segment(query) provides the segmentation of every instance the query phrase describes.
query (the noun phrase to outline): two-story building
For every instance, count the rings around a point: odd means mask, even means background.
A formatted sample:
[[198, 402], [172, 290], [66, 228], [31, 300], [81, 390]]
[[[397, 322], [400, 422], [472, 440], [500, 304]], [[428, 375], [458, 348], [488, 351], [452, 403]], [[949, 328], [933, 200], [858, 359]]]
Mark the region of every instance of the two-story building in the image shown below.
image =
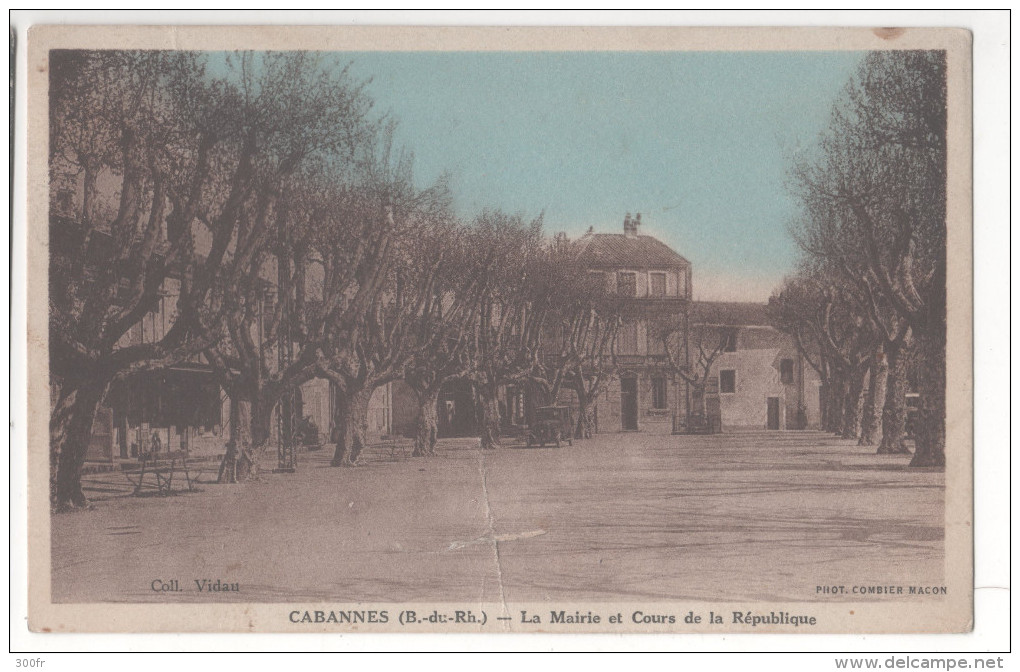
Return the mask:
[[[580, 239], [580, 260], [620, 303], [623, 320], [617, 339], [617, 373], [596, 405], [598, 431], [685, 431], [696, 412], [709, 415], [707, 426], [717, 431], [752, 429], [778, 430], [814, 428], [820, 425], [820, 377], [797, 350], [794, 340], [770, 324], [765, 303], [692, 302], [692, 267], [685, 258], [656, 238], [639, 234], [641, 215], [625, 216], [623, 234], [589, 233]], [[691, 385], [674, 369], [685, 365], [687, 374], [705, 375], [697, 360], [703, 351], [713, 357], [702, 386]], [[666, 332], [672, 333], [670, 358], [663, 337]], [[560, 403], [572, 403], [570, 391], [561, 393]]]
[[[672, 431], [675, 418], [686, 418], [688, 407], [688, 390], [666, 367], [666, 348], [661, 336], [662, 325], [671, 325], [677, 333], [684, 333], [691, 299], [691, 266], [687, 260], [656, 238], [639, 234], [641, 215], [633, 217], [628, 213], [624, 220], [623, 233], [616, 234], [589, 232], [574, 243], [578, 262], [588, 269], [589, 276], [595, 283], [604, 283], [607, 297], [617, 301], [622, 318], [616, 342], [617, 373], [594, 405], [597, 431]], [[439, 399], [438, 417], [440, 437], [477, 435], [477, 402], [469, 381], [454, 381], [445, 385]], [[531, 424], [535, 408], [544, 402], [544, 393], [529, 385], [510, 385], [500, 390], [499, 401], [504, 432], [516, 433], [516, 427]], [[412, 434], [417, 413], [413, 406], [413, 396], [402, 382], [393, 383], [394, 432]], [[564, 386], [555, 403], [573, 406], [575, 419], [578, 407], [574, 391]], [[559, 347], [553, 343], [549, 355]]]
[[[686, 418], [688, 404], [688, 389], [666, 367], [666, 345], [662, 336], [664, 327], [685, 335], [691, 298], [691, 265], [684, 257], [656, 238], [640, 234], [641, 213], [632, 218], [628, 212], [624, 220], [622, 234], [596, 233], [591, 231], [579, 240], [579, 260], [597, 282], [604, 282], [607, 294], [617, 299], [622, 318], [616, 345], [618, 372], [596, 405], [598, 431], [672, 431], [674, 418]], [[673, 356], [686, 357], [686, 341], [680, 338], [680, 351]]]
[[726, 431], [743, 429], [774, 430], [817, 428], [820, 423], [820, 377], [798, 351], [792, 337], [779, 331], [770, 324], [765, 303], [693, 302], [691, 316], [691, 340], [700, 339], [706, 351], [717, 351], [709, 369], [705, 389], [706, 414]]

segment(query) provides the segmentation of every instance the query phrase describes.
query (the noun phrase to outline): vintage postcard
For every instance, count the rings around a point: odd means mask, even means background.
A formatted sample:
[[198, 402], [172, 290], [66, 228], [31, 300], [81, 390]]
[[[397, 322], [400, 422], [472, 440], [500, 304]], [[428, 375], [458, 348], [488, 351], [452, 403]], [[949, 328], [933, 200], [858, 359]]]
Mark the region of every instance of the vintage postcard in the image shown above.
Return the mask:
[[146, 27], [37, 25], [29, 32], [29, 627], [36, 632], [914, 633], [970, 631], [973, 620], [972, 465], [971, 40], [964, 30], [877, 28]]

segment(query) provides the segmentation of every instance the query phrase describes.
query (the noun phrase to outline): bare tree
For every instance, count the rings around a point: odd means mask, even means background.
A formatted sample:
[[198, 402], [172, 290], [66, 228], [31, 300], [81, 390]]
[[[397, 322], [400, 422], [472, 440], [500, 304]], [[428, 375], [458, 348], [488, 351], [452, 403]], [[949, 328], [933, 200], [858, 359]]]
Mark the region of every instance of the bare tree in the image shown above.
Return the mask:
[[865, 404], [868, 393], [868, 379], [877, 340], [872, 324], [862, 314], [863, 310], [845, 285], [818, 266], [805, 268], [797, 278], [787, 280], [782, 290], [770, 299], [770, 316], [777, 328], [793, 335], [799, 352], [821, 377], [825, 392], [822, 427], [845, 438], [860, 438]]
[[233, 304], [226, 317], [226, 338], [206, 353], [231, 401], [231, 437], [219, 471], [218, 482], [231, 483], [256, 478], [271, 435], [274, 410], [280, 414], [282, 432], [290, 432], [294, 389], [315, 375], [320, 343], [326, 329], [326, 306], [335, 304], [337, 297], [328, 295], [309, 276], [309, 268], [316, 268], [315, 243], [322, 234], [324, 214], [331, 205], [329, 188], [321, 178], [304, 177], [275, 195], [272, 209], [256, 202], [252, 210], [262, 205], [261, 216], [270, 218], [272, 224], [262, 223], [261, 239], [255, 246], [242, 274], [238, 274], [231, 297]]
[[[406, 152], [392, 158], [392, 129], [384, 129], [379, 153], [369, 161], [361, 208], [380, 204], [385, 221], [381, 228], [387, 231], [386, 243], [375, 258], [376, 268], [365, 269], [366, 277], [372, 278], [372, 293], [361, 313], [349, 312], [320, 345], [319, 373], [333, 384], [338, 394], [335, 418], [337, 441], [332, 466], [355, 464], [365, 446], [369, 402], [376, 389], [402, 377], [421, 345], [419, 330], [426, 315], [437, 309], [437, 284], [445, 266], [441, 248], [448, 242], [445, 238], [452, 222], [449, 193], [445, 177], [428, 189], [416, 189], [412, 172], [413, 157]], [[427, 249], [436, 252], [438, 256], [423, 254]]]
[[454, 222], [448, 221], [430, 228], [427, 235], [420, 238], [413, 248], [415, 259], [411, 262], [420, 266], [435, 265], [434, 285], [412, 327], [410, 347], [414, 353], [404, 370], [404, 379], [416, 396], [418, 413], [413, 456], [433, 455], [438, 437], [437, 403], [442, 386], [447, 382], [466, 376], [471, 367], [472, 326], [478, 317], [483, 279], [478, 272], [479, 265], [471, 262], [474, 254], [485, 252], [470, 249], [466, 230]]
[[818, 374], [822, 385], [821, 426], [826, 431], [838, 433], [838, 418], [842, 418], [842, 398], [834, 392], [839, 387], [822, 341], [816, 319], [822, 296], [817, 286], [804, 277], [794, 276], [785, 280], [783, 286], [770, 297], [768, 311], [771, 322], [779, 330], [792, 336], [798, 352]]
[[804, 200], [813, 234], [802, 238], [822, 244], [826, 256], [854, 260], [853, 270], [866, 280], [870, 289], [908, 324], [920, 362], [921, 416], [912, 466], [944, 465], [945, 422], [946, 256], [946, 93], [944, 52], [926, 51], [873, 52], [866, 58], [837, 105], [816, 156], [805, 159], [794, 172], [795, 188]]
[[574, 433], [576, 438], [590, 438], [595, 430], [595, 404], [618, 369], [616, 353], [616, 340], [621, 320], [620, 314], [621, 304], [607, 293], [603, 273], [589, 274], [588, 269], [578, 262], [578, 247], [561, 234], [546, 248], [540, 284], [535, 288], [551, 300], [540, 350], [541, 354], [533, 378], [550, 402], [554, 404], [562, 388], [573, 390], [578, 404], [578, 416]]
[[906, 413], [907, 374], [905, 350], [910, 346], [910, 324], [883, 300], [873, 277], [866, 275], [849, 274], [847, 284], [856, 285], [858, 290], [859, 304], [870, 321], [872, 329], [875, 333], [874, 346], [869, 372], [869, 385], [861, 436], [859, 445], [878, 445], [878, 453], [900, 453], [908, 451], [902, 442], [905, 427]]
[[316, 365], [316, 373], [330, 381], [337, 393], [332, 432], [336, 440], [334, 466], [351, 462], [346, 451], [360, 451], [363, 446], [368, 405], [374, 385], [374, 367], [386, 365], [386, 352], [367, 350], [361, 336], [367, 330], [369, 320], [384, 319], [378, 301], [385, 289], [388, 267], [391, 262], [391, 245], [397, 229], [391, 205], [381, 198], [357, 188], [343, 195], [343, 203], [329, 214], [329, 230], [336, 231], [336, 236], [323, 235], [317, 246], [323, 269], [323, 335], [318, 344], [319, 356]]
[[[313, 375], [317, 340], [308, 334], [305, 296], [309, 227], [298, 226], [311, 215], [303, 207], [303, 196], [314, 197], [305, 186], [317, 176], [338, 174], [360, 143], [370, 140], [365, 119], [370, 103], [338, 63], [307, 52], [271, 52], [263, 54], [244, 52], [226, 56], [220, 86], [237, 90], [236, 130], [239, 142], [229, 165], [239, 166], [233, 174], [216, 172], [217, 181], [205, 193], [206, 202], [193, 215], [214, 229], [211, 247], [218, 265], [202, 264], [195, 274], [229, 276], [231, 289], [219, 299], [225, 304], [225, 339], [205, 350], [231, 400], [231, 436], [218, 478], [223, 483], [254, 477], [270, 436], [274, 408], [287, 393]], [[231, 234], [221, 222], [235, 222], [236, 233]]]
[[[136, 371], [163, 367], [191, 356], [218, 339], [226, 277], [217, 271], [224, 251], [213, 247], [200, 264], [193, 245], [199, 232], [191, 226], [202, 192], [210, 186], [213, 152], [230, 152], [235, 139], [231, 132], [238, 92], [210, 83], [200, 57], [180, 52], [55, 51], [51, 53], [50, 161], [51, 183], [50, 254], [50, 372], [57, 399], [51, 414], [51, 499], [58, 510], [87, 504], [79, 482], [95, 415], [112, 381]], [[143, 318], [160, 311], [171, 313], [170, 326], [141, 340], [128, 334]], [[230, 240], [236, 221], [228, 218], [210, 224], [203, 230]], [[240, 163], [233, 172], [235, 182], [243, 186], [247, 167]], [[72, 208], [63, 196], [81, 190], [80, 207]]]
[[530, 381], [537, 367], [542, 329], [550, 306], [550, 296], [541, 288], [542, 219], [538, 218], [529, 223], [518, 215], [510, 215], [497, 211], [486, 211], [477, 217], [469, 231], [469, 245], [484, 252], [478, 259], [479, 267], [472, 272], [483, 278], [478, 315], [472, 326], [471, 368], [467, 378], [471, 380], [479, 397], [481, 421], [481, 446], [485, 449], [495, 448], [499, 444], [500, 416], [498, 394], [500, 386], [511, 384], [523, 384]]
[[[702, 309], [695, 324], [686, 324], [689, 316], [669, 316], [656, 319], [651, 324], [654, 336], [662, 342], [665, 355], [664, 368], [673, 380], [680, 380], [689, 386], [692, 395], [691, 416], [687, 420], [690, 427], [696, 418], [707, 419], [706, 398], [706, 389], [713, 365], [735, 337], [735, 329], [722, 324], [722, 319], [713, 319], [712, 313]], [[688, 347], [692, 356], [688, 356]]]

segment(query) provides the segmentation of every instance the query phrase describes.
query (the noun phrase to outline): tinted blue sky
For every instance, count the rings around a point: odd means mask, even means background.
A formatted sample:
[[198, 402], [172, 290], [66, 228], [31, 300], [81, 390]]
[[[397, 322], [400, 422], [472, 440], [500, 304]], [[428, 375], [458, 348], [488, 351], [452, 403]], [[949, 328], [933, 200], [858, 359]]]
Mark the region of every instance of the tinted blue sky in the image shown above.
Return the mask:
[[601, 232], [621, 232], [624, 213], [643, 213], [644, 233], [657, 236], [693, 262], [696, 298], [764, 300], [794, 263], [797, 252], [785, 229], [797, 206], [784, 187], [786, 170], [798, 147], [810, 146], [827, 122], [831, 104], [864, 54], [850, 52], [640, 53], [350, 53], [356, 78], [373, 78], [367, 92], [400, 122], [399, 139], [415, 152], [418, 182], [427, 183], [445, 170], [451, 171], [458, 212], [468, 218], [487, 206], [532, 216], [544, 211], [547, 230], [580, 235], [590, 226]]

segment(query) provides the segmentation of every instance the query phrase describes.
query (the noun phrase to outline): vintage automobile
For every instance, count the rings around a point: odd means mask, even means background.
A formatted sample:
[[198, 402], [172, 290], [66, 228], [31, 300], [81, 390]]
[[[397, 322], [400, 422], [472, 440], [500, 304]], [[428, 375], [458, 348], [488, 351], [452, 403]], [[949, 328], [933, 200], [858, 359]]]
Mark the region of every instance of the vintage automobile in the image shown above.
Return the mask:
[[573, 445], [573, 426], [571, 408], [566, 406], [548, 406], [535, 409], [535, 419], [533, 424], [529, 429], [526, 443], [529, 447], [536, 444], [543, 446], [547, 443], [555, 443], [558, 449], [561, 445], [561, 440], [566, 440], [569, 445]]

